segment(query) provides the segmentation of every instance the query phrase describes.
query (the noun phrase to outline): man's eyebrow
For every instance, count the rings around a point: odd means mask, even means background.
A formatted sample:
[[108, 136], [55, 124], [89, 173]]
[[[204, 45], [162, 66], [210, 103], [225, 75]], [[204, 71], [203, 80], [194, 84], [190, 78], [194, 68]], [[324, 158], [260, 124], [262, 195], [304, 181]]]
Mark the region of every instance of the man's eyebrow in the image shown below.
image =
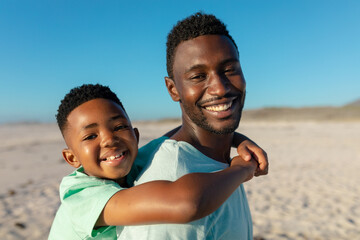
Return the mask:
[[[188, 73], [194, 70], [206, 68], [206, 64], [196, 64], [185, 70], [185, 73]], [[229, 58], [224, 60], [218, 64], [222, 66], [230, 63], [240, 63], [239, 59], [235, 58]]]
[[189, 68], [185, 70], [185, 73], [188, 73], [194, 70], [205, 68], [207, 66], [204, 64], [198, 64], [194, 65]]
[[228, 59], [227, 59], [221, 62], [221, 65], [225, 65], [231, 63], [240, 63], [239, 59], [234, 58], [230, 58]]

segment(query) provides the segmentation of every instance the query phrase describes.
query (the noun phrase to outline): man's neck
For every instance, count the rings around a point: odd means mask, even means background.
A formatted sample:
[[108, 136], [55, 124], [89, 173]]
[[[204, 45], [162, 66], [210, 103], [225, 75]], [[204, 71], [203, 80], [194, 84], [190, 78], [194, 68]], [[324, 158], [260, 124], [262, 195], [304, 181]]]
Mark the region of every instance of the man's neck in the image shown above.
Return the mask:
[[233, 133], [227, 134], [218, 134], [210, 132], [200, 127], [196, 126], [190, 126], [184, 123], [177, 133], [172, 136], [171, 138], [178, 141], [184, 141], [190, 144], [205, 155], [217, 161], [222, 162], [228, 163], [230, 158], [230, 151], [232, 143], [233, 137]]

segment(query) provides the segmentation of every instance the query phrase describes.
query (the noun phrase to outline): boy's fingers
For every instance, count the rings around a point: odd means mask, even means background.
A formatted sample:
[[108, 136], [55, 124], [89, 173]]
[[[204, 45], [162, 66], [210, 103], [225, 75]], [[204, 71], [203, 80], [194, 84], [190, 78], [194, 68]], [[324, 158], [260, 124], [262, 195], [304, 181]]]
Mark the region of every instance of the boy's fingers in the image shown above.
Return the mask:
[[255, 173], [255, 176], [259, 176], [268, 174], [268, 170], [269, 166], [267, 153], [253, 142], [248, 140], [245, 140], [238, 146], [237, 151], [238, 153], [241, 158], [246, 161], [250, 161], [253, 157], [258, 164], [258, 167]]
[[269, 165], [267, 161], [266, 163], [264, 162], [262, 163], [260, 163], [258, 168], [256, 172], [257, 175], [255, 176], [266, 175], [268, 174], [268, 171]]
[[256, 171], [255, 174], [255, 176], [267, 175], [268, 173], [268, 164], [264, 169], [260, 169], [260, 164], [259, 167]]
[[257, 146], [248, 146], [250, 147], [250, 151], [252, 151], [253, 156], [257, 161], [259, 165], [259, 166], [256, 172], [255, 176], [265, 175], [268, 174], [268, 170], [269, 166], [268, 157], [266, 152]]
[[[252, 157], [252, 153], [247, 146], [243, 143], [238, 146], [237, 151], [239, 155], [240, 156], [241, 156], [243, 160], [248, 161], [250, 161]], [[250, 141], [246, 140], [244, 140], [250, 142], [247, 144], [251, 143]]]

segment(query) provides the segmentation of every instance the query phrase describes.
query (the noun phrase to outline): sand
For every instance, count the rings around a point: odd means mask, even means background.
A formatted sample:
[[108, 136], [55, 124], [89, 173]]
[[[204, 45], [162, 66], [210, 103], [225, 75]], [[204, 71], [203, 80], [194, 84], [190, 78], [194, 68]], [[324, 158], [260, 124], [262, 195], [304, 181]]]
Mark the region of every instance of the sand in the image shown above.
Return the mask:
[[[255, 178], [245, 184], [254, 224], [254, 238], [259, 239], [360, 239], [360, 122], [255, 122], [245, 121], [238, 130], [253, 139], [267, 151], [270, 161], [270, 173], [265, 177]], [[59, 205], [58, 186], [62, 177], [74, 170], [61, 159], [61, 150], [65, 145], [55, 124], [0, 124], [0, 176], [1, 180], [0, 191], [0, 240], [19, 239], [46, 239], [55, 213]], [[141, 135], [140, 146], [176, 126], [178, 122], [144, 123], [133, 124], [139, 128]]]

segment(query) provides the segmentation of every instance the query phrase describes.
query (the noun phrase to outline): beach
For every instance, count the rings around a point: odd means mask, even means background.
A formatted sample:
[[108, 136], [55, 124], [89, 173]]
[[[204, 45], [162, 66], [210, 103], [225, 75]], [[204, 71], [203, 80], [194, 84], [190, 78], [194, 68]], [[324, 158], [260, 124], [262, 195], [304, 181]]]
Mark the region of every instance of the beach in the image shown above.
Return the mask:
[[[360, 239], [360, 121], [254, 121], [246, 120], [240, 124], [238, 131], [252, 139], [268, 153], [270, 164], [269, 175], [261, 177], [256, 177], [244, 184], [253, 218], [254, 239]], [[68, 174], [74, 170], [62, 159], [61, 150], [66, 146], [55, 123], [15, 123], [0, 125], [0, 174], [1, 178], [0, 195], [0, 235], [2, 240], [33, 239], [47, 239], [50, 227], [59, 204], [58, 186], [63, 176]], [[134, 126], [140, 129], [140, 146], [179, 125], [178, 121], [155, 121], [151, 122], [134, 122]], [[233, 155], [237, 152], [233, 150]]]

